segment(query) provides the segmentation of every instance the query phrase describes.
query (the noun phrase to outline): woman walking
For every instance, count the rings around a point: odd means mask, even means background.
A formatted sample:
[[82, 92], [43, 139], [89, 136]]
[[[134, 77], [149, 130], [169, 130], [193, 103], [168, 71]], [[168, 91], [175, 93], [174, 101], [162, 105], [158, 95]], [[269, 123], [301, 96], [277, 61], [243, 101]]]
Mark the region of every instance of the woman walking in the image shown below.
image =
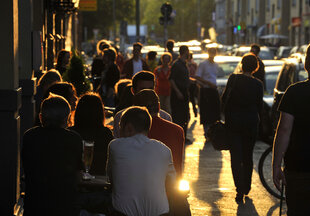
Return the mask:
[[245, 194], [247, 196], [251, 188], [251, 181], [253, 166], [253, 150], [257, 134], [259, 119], [259, 114], [262, 108], [263, 100], [263, 83], [251, 75], [258, 69], [258, 61], [255, 55], [251, 54], [247, 54], [243, 56], [241, 63], [242, 65], [242, 69], [241, 73], [233, 74], [229, 77], [227, 85], [222, 97], [224, 108], [225, 119], [228, 130], [228, 138], [230, 146], [231, 164], [232, 172], [237, 194], [235, 199], [237, 203], [242, 203]]
[[162, 65], [158, 66], [154, 71], [156, 82], [155, 90], [158, 95], [160, 99], [161, 110], [162, 109], [166, 111], [166, 112], [171, 113], [170, 108], [170, 92], [171, 94], [169, 77], [171, 72], [171, 68], [170, 64], [172, 60], [172, 56], [169, 52], [165, 52], [161, 57], [161, 59]]

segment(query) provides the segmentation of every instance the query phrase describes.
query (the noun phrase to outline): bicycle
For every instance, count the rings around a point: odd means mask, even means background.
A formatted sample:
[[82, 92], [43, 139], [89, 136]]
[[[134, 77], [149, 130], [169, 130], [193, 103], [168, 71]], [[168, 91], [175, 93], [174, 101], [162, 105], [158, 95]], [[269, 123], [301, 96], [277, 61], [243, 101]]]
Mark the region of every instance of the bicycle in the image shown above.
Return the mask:
[[284, 201], [285, 197], [283, 196], [281, 196], [281, 192], [279, 191], [278, 191], [273, 182], [272, 173], [272, 145], [265, 150], [260, 158], [258, 167], [259, 177], [262, 183], [262, 184], [269, 193], [275, 197], [279, 199], [283, 199]]

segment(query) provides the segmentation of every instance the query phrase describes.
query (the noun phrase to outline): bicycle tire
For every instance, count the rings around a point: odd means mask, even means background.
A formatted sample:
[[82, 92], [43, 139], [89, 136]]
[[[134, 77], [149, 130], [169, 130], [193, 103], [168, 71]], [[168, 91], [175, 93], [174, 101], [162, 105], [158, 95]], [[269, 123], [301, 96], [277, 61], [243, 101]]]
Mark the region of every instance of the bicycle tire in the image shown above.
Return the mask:
[[[265, 150], [260, 158], [258, 167], [259, 177], [261, 181], [262, 184], [269, 193], [275, 197], [279, 199], [286, 199], [283, 197], [281, 197], [281, 194], [274, 185], [273, 183], [272, 174], [272, 170], [271, 166], [272, 166], [271, 162], [272, 154], [272, 145]], [[270, 166], [268, 170], [267, 168], [268, 164]]]

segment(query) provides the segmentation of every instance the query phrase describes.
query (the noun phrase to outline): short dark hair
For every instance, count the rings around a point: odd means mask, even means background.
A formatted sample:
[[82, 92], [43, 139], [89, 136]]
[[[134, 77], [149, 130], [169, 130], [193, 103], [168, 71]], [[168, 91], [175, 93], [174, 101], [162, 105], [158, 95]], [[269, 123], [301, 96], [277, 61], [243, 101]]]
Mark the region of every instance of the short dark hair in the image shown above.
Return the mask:
[[189, 50], [188, 46], [184, 45], [183, 45], [179, 47], [179, 52], [181, 56], [187, 51], [189, 51]]
[[57, 64], [61, 64], [64, 56], [67, 54], [71, 55], [71, 52], [65, 49], [62, 49], [58, 52], [57, 57]]
[[150, 89], [146, 89], [142, 90], [134, 95], [133, 102], [133, 104], [137, 106], [145, 106], [148, 110], [151, 115], [159, 112], [159, 98], [155, 91]]
[[133, 42], [133, 47], [139, 47], [141, 50], [143, 46], [140, 42], [135, 42], [134, 44]]
[[170, 63], [171, 63], [173, 59], [171, 53], [169, 52], [164, 52], [161, 57], [161, 61], [163, 64], [163, 59], [165, 56], [169, 56], [170, 58], [169, 64]]
[[167, 41], [166, 44], [167, 49], [169, 50], [173, 49], [175, 41], [171, 39]]
[[108, 57], [109, 60], [113, 62], [115, 61], [117, 55], [115, 49], [112, 47], [108, 48], [107, 48], [103, 50], [103, 55]]
[[148, 61], [149, 60], [154, 60], [156, 58], [157, 52], [155, 51], [149, 51], [147, 54]]
[[72, 83], [64, 82], [58, 82], [49, 87], [44, 96], [44, 98], [47, 98], [49, 95], [51, 93], [62, 96], [63, 97], [69, 102], [70, 101], [72, 97], [77, 97], [76, 91], [74, 86]]
[[38, 86], [45, 88], [46, 86], [47, 88], [51, 85], [56, 82], [60, 82], [62, 81], [62, 77], [59, 72], [55, 69], [50, 69], [50, 70], [43, 74], [41, 77], [38, 82]]
[[150, 130], [152, 119], [148, 111], [145, 107], [133, 106], [128, 108], [127, 108], [122, 115], [121, 119], [120, 124], [121, 127], [125, 127], [126, 125], [130, 123], [135, 129], [137, 133], [147, 132]]
[[76, 127], [83, 128], [99, 128], [103, 126], [104, 124], [104, 108], [101, 97], [97, 93], [89, 92], [83, 95], [82, 95], [78, 102], [75, 113], [74, 120], [74, 124]]
[[257, 71], [259, 67], [259, 63], [257, 58], [254, 54], [250, 53], [248, 53], [243, 56], [241, 61], [242, 65], [242, 70], [245, 72], [249, 72], [253, 73]]
[[97, 51], [98, 55], [100, 53], [105, 49], [110, 47], [111, 45], [109, 41], [104, 39], [103, 39], [99, 41], [96, 46]]
[[51, 127], [56, 128], [63, 127], [68, 119], [70, 112], [70, 106], [67, 100], [63, 97], [58, 95], [50, 94], [50, 96], [44, 100], [41, 104], [41, 123], [43, 127]]
[[260, 45], [254, 43], [254, 44], [251, 45], [251, 50], [254, 49], [257, 51], [258, 54], [260, 51]]
[[209, 53], [213, 53], [216, 54], [217, 53], [217, 49], [215, 47], [211, 47], [207, 49], [208, 54]]
[[133, 89], [136, 89], [139, 81], [153, 81], [155, 84], [155, 77], [153, 73], [149, 71], [141, 71], [137, 73], [133, 76], [132, 81], [132, 85]]

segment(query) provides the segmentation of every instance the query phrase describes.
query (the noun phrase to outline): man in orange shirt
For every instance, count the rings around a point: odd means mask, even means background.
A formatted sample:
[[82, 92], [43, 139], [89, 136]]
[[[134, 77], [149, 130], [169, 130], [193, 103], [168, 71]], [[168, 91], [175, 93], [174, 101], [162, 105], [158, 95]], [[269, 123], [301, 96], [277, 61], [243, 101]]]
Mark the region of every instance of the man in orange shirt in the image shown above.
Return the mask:
[[177, 174], [177, 179], [182, 177], [183, 164], [184, 144], [185, 139], [183, 130], [180, 126], [176, 124], [163, 119], [159, 115], [160, 105], [158, 96], [154, 90], [146, 89], [142, 90], [134, 96], [134, 105], [139, 106], [145, 106], [148, 110], [152, 117], [152, 123], [151, 128], [148, 134], [149, 138], [158, 140], [162, 142], [170, 148], [172, 153], [174, 166]]

